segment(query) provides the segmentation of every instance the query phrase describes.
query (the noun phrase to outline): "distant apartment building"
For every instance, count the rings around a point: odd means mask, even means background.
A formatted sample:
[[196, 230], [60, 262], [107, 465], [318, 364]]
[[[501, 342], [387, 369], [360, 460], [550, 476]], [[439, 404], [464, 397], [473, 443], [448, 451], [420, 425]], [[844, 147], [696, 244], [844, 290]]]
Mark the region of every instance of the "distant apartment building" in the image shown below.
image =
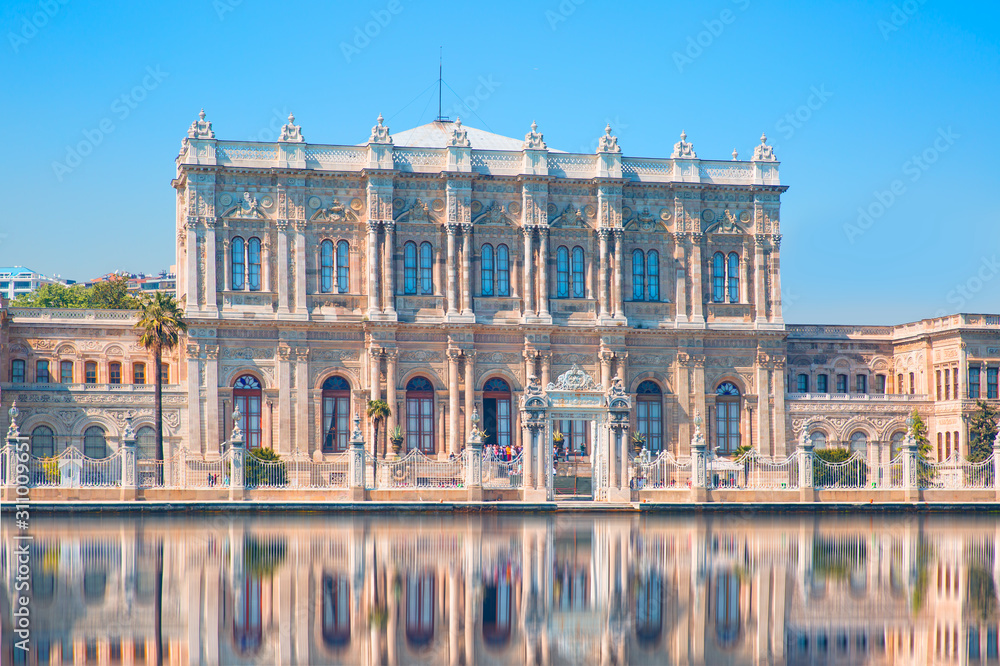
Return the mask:
[[12, 300], [20, 295], [29, 293], [44, 284], [52, 284], [56, 283], [67, 284], [67, 281], [57, 278], [52, 278], [22, 266], [0, 267], [0, 295]]

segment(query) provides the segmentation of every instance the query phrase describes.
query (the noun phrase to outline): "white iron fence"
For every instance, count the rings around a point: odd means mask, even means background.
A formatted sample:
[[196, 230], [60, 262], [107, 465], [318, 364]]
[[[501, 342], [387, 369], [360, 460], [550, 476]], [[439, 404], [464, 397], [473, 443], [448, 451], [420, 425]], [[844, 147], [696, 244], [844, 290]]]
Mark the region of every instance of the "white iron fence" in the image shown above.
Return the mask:
[[463, 488], [465, 483], [465, 456], [453, 460], [437, 461], [416, 450], [412, 450], [404, 456], [398, 459], [379, 460], [377, 465], [376, 488], [381, 489], [430, 488]]
[[482, 484], [484, 488], [521, 488], [523, 481], [523, 471], [522, 458], [520, 454], [508, 461], [500, 458], [490, 453], [483, 453]]
[[690, 458], [677, 460], [668, 452], [663, 452], [654, 459], [648, 462], [639, 462], [636, 468], [636, 476], [633, 484], [636, 489], [685, 489], [690, 488], [692, 467]]

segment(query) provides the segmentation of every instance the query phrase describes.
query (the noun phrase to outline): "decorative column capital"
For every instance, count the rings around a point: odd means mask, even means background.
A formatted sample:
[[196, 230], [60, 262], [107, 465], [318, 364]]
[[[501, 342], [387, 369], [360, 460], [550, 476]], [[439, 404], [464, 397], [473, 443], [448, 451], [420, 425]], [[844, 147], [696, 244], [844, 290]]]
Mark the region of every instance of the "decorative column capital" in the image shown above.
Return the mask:
[[389, 220], [385, 220], [380, 222], [387, 233], [395, 233], [396, 222]]
[[472, 233], [473, 229], [473, 224], [470, 222], [464, 222], [457, 225], [455, 225], [461, 229], [462, 233], [467, 235]]
[[366, 223], [367, 230], [369, 234], [377, 233], [379, 222], [375, 220], [368, 220]]
[[765, 234], [756, 234], [754, 237], [756, 247], [761, 248], [765, 247], [767, 240]]
[[775, 249], [778, 249], [780, 246], [782, 235], [779, 233], [773, 234], [772, 241]]

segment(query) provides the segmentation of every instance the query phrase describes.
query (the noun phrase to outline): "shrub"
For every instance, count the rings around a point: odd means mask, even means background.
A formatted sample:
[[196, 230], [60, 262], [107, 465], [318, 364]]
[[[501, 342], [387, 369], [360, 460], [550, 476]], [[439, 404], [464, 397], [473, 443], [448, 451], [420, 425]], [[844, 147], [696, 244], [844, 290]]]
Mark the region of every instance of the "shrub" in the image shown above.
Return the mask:
[[[280, 455], [269, 448], [253, 448], [245, 458], [244, 469], [244, 482], [246, 487], [251, 488], [266, 485], [283, 486], [287, 485], [287, 464], [281, 461]], [[272, 463], [280, 463], [276, 465]]]
[[[814, 487], [829, 487], [838, 482], [840, 486], [845, 484], [851, 487], [862, 487], [867, 484], [868, 472], [867, 464], [863, 460], [855, 459], [843, 468], [835, 475], [830, 468], [822, 464], [814, 464]], [[813, 450], [815, 458], [831, 464], [843, 463], [851, 459], [852, 453], [849, 449], [842, 447], [832, 447]]]

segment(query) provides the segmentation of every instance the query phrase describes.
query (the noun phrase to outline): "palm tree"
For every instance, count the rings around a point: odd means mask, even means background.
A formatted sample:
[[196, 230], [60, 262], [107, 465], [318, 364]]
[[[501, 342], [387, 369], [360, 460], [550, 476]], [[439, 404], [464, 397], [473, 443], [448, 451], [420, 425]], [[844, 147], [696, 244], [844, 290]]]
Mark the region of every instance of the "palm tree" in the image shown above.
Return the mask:
[[144, 298], [140, 305], [140, 318], [135, 327], [140, 333], [140, 343], [148, 350], [153, 352], [155, 363], [154, 375], [155, 387], [155, 422], [157, 459], [164, 460], [163, 443], [162, 390], [161, 386], [162, 372], [162, 352], [171, 350], [177, 346], [180, 332], [186, 331], [187, 326], [182, 319], [182, 312], [173, 295], [161, 292], [157, 292]]
[[389, 405], [386, 401], [380, 399], [378, 400], [369, 400], [367, 404], [366, 415], [371, 420], [373, 427], [373, 441], [374, 445], [373, 452], [373, 480], [376, 472], [376, 461], [378, 454], [378, 447], [379, 429], [383, 422], [390, 416], [391, 412]]

